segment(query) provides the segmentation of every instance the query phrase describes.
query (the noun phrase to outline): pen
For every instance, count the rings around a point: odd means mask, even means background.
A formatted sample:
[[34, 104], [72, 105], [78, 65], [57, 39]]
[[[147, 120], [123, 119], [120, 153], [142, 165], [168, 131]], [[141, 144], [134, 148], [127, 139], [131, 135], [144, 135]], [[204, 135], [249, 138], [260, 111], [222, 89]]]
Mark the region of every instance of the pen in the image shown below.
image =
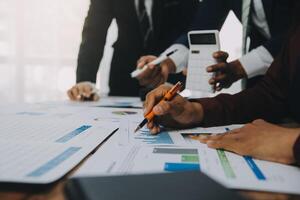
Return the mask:
[[[182, 88], [182, 84], [183, 83], [179, 82], [171, 88], [164, 96], [163, 98], [158, 104], [163, 101], [170, 101], [178, 92]], [[153, 112], [153, 110], [151, 110], [145, 117], [145, 118], [138, 126], [135, 130], [135, 133], [143, 127], [147, 122], [152, 120], [155, 116]]]
[[161, 63], [167, 59], [173, 54], [179, 50], [176, 49], [170, 52], [165, 55], [163, 55], [154, 60], [143, 67], [144, 68], [137, 69], [131, 73], [131, 77], [134, 78], [141, 74], [143, 72], [148, 68], [148, 65], [157, 65]]

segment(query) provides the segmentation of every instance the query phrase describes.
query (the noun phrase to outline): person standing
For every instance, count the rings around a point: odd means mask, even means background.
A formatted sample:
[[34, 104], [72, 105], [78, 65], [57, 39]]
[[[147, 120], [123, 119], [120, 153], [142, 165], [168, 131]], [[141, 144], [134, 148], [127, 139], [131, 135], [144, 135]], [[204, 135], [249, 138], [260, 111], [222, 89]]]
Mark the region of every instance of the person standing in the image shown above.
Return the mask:
[[[113, 45], [114, 51], [112, 59], [109, 80], [110, 96], [138, 96], [139, 92], [139, 85], [137, 80], [130, 78], [130, 74], [136, 67], [136, 63], [139, 57], [146, 54], [158, 55], [178, 38], [183, 32], [187, 31], [188, 27], [192, 20], [196, 11], [199, 0], [91, 0], [89, 11], [83, 28], [82, 41], [79, 52], [77, 69], [76, 74], [76, 82], [78, 83], [67, 92], [71, 100], [80, 100], [82, 96], [89, 98], [95, 89], [92, 83], [96, 83], [96, 76], [99, 68], [99, 64], [103, 55], [104, 48], [106, 40], [107, 31], [113, 19], [115, 19], [118, 27], [118, 39]], [[98, 95], [91, 98], [98, 99]]]

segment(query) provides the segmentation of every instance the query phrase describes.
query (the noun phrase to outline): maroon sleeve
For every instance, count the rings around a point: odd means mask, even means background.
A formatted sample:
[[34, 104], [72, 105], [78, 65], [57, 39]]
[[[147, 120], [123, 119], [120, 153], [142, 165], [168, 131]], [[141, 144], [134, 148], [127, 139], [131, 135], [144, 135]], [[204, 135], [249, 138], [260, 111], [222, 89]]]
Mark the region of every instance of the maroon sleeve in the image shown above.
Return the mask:
[[239, 123], [247, 123], [259, 118], [271, 122], [275, 123], [284, 117], [288, 115], [289, 110], [288, 101], [290, 83], [293, 72], [296, 67], [293, 61], [300, 51], [300, 39], [299, 35], [300, 31], [298, 30], [294, 37], [289, 40], [279, 57], [275, 59], [264, 78], [254, 87], [252, 89], [248, 89], [234, 95], [224, 94], [219, 95], [213, 98], [206, 98], [195, 100], [203, 105], [204, 113], [204, 118], [201, 124], [203, 126], [211, 126], [232, 124]]
[[296, 141], [295, 145], [294, 146], [294, 150], [293, 148], [294, 152], [294, 156], [297, 163], [300, 164], [300, 135]]

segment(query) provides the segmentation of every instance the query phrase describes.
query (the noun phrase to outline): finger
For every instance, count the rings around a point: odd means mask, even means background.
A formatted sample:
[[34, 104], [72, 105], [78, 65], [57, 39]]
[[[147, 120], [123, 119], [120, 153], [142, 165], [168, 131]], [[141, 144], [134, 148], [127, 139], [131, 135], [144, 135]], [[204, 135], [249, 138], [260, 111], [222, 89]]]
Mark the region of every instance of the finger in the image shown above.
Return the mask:
[[176, 95], [172, 100], [168, 101], [163, 101], [161, 102], [153, 108], [154, 113], [159, 116], [168, 114], [173, 118], [177, 118], [175, 117], [179, 115], [183, 112], [184, 108], [184, 104], [186, 100], [182, 97], [180, 95]]
[[67, 91], [68, 96], [71, 100], [75, 100], [75, 98], [72, 93], [71, 89]]
[[149, 87], [150, 86], [154, 88], [158, 87], [160, 85], [164, 84], [166, 81], [165, 75], [162, 72], [160, 67], [159, 66], [155, 68], [159, 68], [156, 70], [157, 69], [153, 69], [156, 71], [150, 79], [152, 81], [149, 83]]
[[217, 62], [226, 62], [226, 61], [229, 56], [230, 55], [226, 52], [220, 51], [216, 51], [218, 52], [213, 53], [213, 58], [215, 58]]
[[209, 148], [222, 149], [224, 149], [230, 151], [235, 151], [240, 145], [240, 143], [235, 139], [237, 138], [236, 135], [235, 135], [226, 134], [221, 137], [213, 139], [207, 140], [206, 143]]
[[210, 73], [215, 72], [225, 72], [227, 68], [227, 63], [223, 62], [219, 63], [214, 65], [208, 66], [206, 70], [208, 70], [206, 71]]
[[159, 65], [150, 64], [149, 62], [148, 67], [148, 68], [152, 70], [159, 66]]
[[144, 113], [145, 115], [149, 113], [152, 109], [163, 97], [168, 91], [170, 88], [169, 86], [163, 85], [159, 87], [152, 91], [147, 94], [146, 99], [144, 105]]
[[146, 56], [144, 56], [140, 58], [137, 62], [137, 68], [143, 68], [146, 64]]
[[241, 132], [242, 128], [236, 128], [238, 129], [234, 129], [226, 132], [226, 134], [232, 134], [230, 135], [234, 134], [237, 134]]
[[197, 140], [201, 142], [201, 143], [205, 143], [212, 137], [209, 135], [200, 135], [198, 136], [192, 137], [192, 138]]
[[167, 114], [170, 112], [171, 107], [169, 103], [170, 102], [163, 101], [158, 104], [159, 105], [154, 106], [153, 111], [155, 115], [160, 116]]
[[217, 86], [215, 89], [215, 91], [219, 92], [220, 91], [224, 88], [220, 86]]
[[75, 100], [76, 100], [80, 99], [78, 87], [76, 86], [75, 86], [71, 88], [71, 93]]
[[156, 59], [156, 57], [154, 56], [145, 56], [141, 57], [138, 61], [137, 66], [138, 68], [142, 68], [149, 63]]
[[146, 79], [151, 76], [153, 69], [152, 71], [149, 67], [146, 69], [136, 77], [138, 80]]
[[153, 120], [149, 121], [148, 120], [147, 127], [149, 130], [153, 128], [154, 128], [155, 125]]
[[225, 74], [218, 74], [218, 75], [210, 79], [209, 82], [211, 84], [223, 83], [226, 82], [227, 75]]
[[168, 112], [170, 115], [175, 117], [180, 115], [184, 110], [184, 106], [187, 101], [187, 100], [182, 97], [183, 96], [177, 95], [170, 101], [168, 101], [169, 107], [170, 107], [168, 111]]
[[155, 135], [159, 133], [160, 131], [160, 127], [157, 125], [155, 125], [150, 131], [152, 135]]
[[167, 64], [165, 64], [161, 66], [161, 71], [160, 72], [163, 80], [161, 81], [166, 82], [169, 74], [170, 73], [169, 68]]
[[160, 66], [158, 66], [149, 70], [151, 70], [151, 75], [148, 77], [151, 79], [157, 78], [156, 77], [161, 75], [161, 70], [162, 70]]
[[148, 122], [147, 127], [149, 129], [150, 133], [155, 135], [156, 134], [160, 132], [160, 128], [159, 125], [158, 125], [153, 121], [155, 120], [152, 120]]
[[262, 119], [256, 119], [258, 120], [254, 120], [252, 123], [256, 125], [266, 124], [267, 122]]
[[146, 70], [136, 77], [139, 81], [140, 85], [150, 85], [148, 86], [155, 85], [157, 83], [157, 79], [160, 75], [161, 72], [159, 71], [161, 70], [160, 67], [156, 67], [152, 69], [150, 69], [149, 66]]
[[78, 86], [79, 94], [84, 96], [85, 97], [89, 98], [91, 95], [93, 90], [93, 86], [91, 84], [87, 83], [83, 84], [78, 84]]

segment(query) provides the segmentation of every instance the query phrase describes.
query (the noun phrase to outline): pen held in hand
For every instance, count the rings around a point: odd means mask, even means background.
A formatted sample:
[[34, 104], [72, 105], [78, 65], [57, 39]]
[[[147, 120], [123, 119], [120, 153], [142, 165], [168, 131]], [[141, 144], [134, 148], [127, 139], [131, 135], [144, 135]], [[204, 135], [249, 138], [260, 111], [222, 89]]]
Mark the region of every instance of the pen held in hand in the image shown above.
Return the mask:
[[147, 65], [146, 64], [143, 68], [137, 69], [131, 73], [131, 77], [134, 78], [136, 78], [138, 76], [148, 68], [148, 65], [158, 65], [168, 59], [169, 57], [170, 56], [179, 50], [175, 49], [175, 50], [170, 52], [165, 55], [163, 55], [154, 60]]
[[[177, 93], [181, 90], [182, 86], [182, 84], [183, 83], [179, 82], [171, 88], [164, 96], [163, 98], [158, 104], [163, 101], [169, 101], [173, 99]], [[135, 130], [135, 133], [139, 130], [144, 126], [148, 123], [146, 122], [153, 120], [153, 119], [155, 116], [154, 111], [153, 113], [153, 108], [145, 117], [145, 119], [139, 124]]]

